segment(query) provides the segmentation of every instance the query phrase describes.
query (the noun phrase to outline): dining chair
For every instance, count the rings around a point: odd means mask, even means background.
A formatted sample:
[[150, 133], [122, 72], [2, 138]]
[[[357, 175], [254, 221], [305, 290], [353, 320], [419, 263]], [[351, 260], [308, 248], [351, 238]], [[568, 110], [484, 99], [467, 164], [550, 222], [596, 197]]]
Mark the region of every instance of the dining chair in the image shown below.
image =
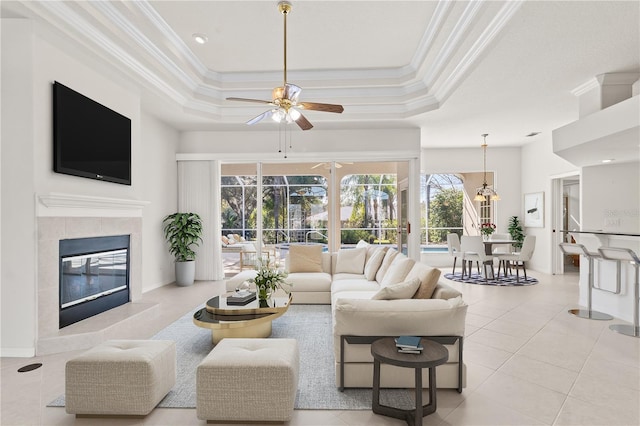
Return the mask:
[[[496, 256], [499, 260], [503, 262], [503, 271], [506, 278], [507, 273], [507, 269], [511, 270], [511, 264], [513, 261], [516, 271], [516, 282], [519, 282], [519, 268], [523, 269], [525, 281], [527, 279], [525, 263], [531, 259], [535, 248], [536, 237], [532, 235], [529, 235], [525, 237], [520, 252], [515, 252], [511, 254], [500, 254]], [[500, 265], [499, 263], [498, 275], [499, 277], [500, 269]]]
[[453, 265], [452, 274], [455, 274], [455, 270], [457, 259], [458, 257], [462, 257], [461, 247], [459, 235], [455, 233], [447, 233], [447, 239], [448, 251], [450, 255], [454, 257], [454, 261]]
[[[483, 274], [487, 282], [489, 277], [493, 278], [493, 257], [486, 254], [482, 237], [480, 236], [467, 236], [463, 235], [461, 238], [461, 249], [463, 253], [463, 271], [462, 275], [463, 279], [468, 266], [468, 276], [471, 277], [471, 270], [473, 262], [476, 262], [478, 273], [480, 273], [480, 263], [483, 263]], [[486, 267], [490, 267], [490, 274], [489, 274]]]
[[[494, 244], [492, 250], [492, 254], [493, 252], [495, 258], [498, 259], [498, 270], [497, 274], [499, 277], [501, 268], [503, 268], [506, 262], [500, 257], [503, 255], [508, 255], [514, 253], [514, 247], [510, 244]], [[490, 238], [491, 241], [508, 241], [512, 240], [511, 234], [504, 233], [506, 234], [497, 233], [493, 233]], [[506, 276], [506, 269], [505, 274]]]

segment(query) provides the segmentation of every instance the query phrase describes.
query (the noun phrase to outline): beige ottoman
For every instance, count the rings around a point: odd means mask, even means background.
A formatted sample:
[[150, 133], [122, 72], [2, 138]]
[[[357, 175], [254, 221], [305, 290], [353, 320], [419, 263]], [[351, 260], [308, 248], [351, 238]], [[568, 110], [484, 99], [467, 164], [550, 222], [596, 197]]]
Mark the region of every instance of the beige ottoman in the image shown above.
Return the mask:
[[79, 415], [120, 415], [143, 416], [149, 413], [174, 386], [176, 377], [176, 355], [175, 342], [156, 340], [109, 340], [66, 362], [65, 385], [66, 413]]
[[224, 338], [197, 367], [196, 385], [197, 401], [197, 417], [202, 420], [217, 421], [272, 422], [283, 422], [291, 419], [297, 390], [299, 367], [299, 356], [298, 345], [296, 339]]

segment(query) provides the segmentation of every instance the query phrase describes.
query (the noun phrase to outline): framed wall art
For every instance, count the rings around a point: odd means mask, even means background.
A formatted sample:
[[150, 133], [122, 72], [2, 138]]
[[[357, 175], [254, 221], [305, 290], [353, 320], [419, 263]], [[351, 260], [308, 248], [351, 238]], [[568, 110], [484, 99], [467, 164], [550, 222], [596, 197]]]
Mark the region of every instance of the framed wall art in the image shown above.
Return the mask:
[[528, 193], [524, 195], [524, 227], [544, 227], [544, 192]]

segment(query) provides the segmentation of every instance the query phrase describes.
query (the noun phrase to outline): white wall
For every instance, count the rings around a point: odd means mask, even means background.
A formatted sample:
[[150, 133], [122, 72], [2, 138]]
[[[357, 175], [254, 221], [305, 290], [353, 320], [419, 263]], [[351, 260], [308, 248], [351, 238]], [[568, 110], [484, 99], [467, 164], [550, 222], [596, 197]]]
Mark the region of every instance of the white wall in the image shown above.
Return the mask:
[[582, 196], [583, 220], [583, 230], [602, 230], [606, 232], [621, 233], [640, 233], [640, 165], [638, 161], [623, 163], [611, 163], [604, 165], [582, 168], [582, 184], [585, 189]]
[[[2, 314], [2, 356], [31, 356], [35, 348], [37, 316], [36, 307], [37, 278], [35, 274], [37, 264], [35, 203], [36, 195], [53, 192], [151, 202], [143, 214], [143, 235], [142, 250], [145, 257], [142, 274], [142, 288], [147, 290], [173, 281], [172, 267], [166, 267], [168, 257], [160, 226], [161, 217], [177, 208], [177, 180], [175, 154], [178, 138], [178, 132], [149, 117], [142, 117], [138, 90], [126, 80], [120, 78], [107, 64], [99, 63], [79, 52], [69, 50], [65, 43], [59, 43], [54, 35], [45, 32], [30, 20], [2, 19], [2, 30], [2, 232]], [[52, 84], [54, 79], [132, 119], [132, 186], [122, 185], [54, 173], [52, 169]]]
[[545, 207], [544, 212], [544, 228], [524, 228], [525, 235], [536, 235], [536, 247], [528, 268], [546, 273], [552, 273], [552, 251], [551, 200], [551, 182], [553, 176], [579, 172], [579, 168], [553, 153], [551, 134], [542, 134], [537, 136], [535, 140], [522, 147], [522, 161], [520, 166], [521, 186], [520, 200], [521, 204], [519, 216], [523, 218], [522, 208], [524, 194], [538, 192], [544, 192]]
[[[314, 129], [306, 132], [298, 130], [292, 131], [293, 149], [287, 153], [290, 160], [302, 160], [309, 159], [315, 161], [381, 159], [387, 160], [417, 158], [420, 151], [420, 129], [335, 130]], [[283, 161], [284, 154], [278, 152], [279, 132], [270, 130], [274, 127], [266, 123], [263, 131], [217, 132], [186, 132], [182, 135], [180, 147], [181, 158], [185, 159], [190, 154], [210, 153], [215, 155], [206, 158], [201, 156], [197, 160], [228, 158], [256, 160], [258, 152], [261, 160]]]
[[36, 244], [34, 206], [34, 165], [32, 160], [34, 156], [33, 129], [34, 119], [32, 111], [34, 102], [32, 54], [33, 39], [31, 22], [25, 20], [2, 20], [2, 94], [1, 98], [2, 124], [1, 145], [2, 153], [1, 180], [2, 184], [1, 245], [1, 330], [2, 356], [33, 356], [35, 351], [36, 318], [35, 314], [36, 300], [35, 273], [36, 269]]
[[141, 119], [141, 127], [142, 131], [141, 146], [145, 156], [142, 168], [146, 175], [141, 177], [143, 198], [150, 203], [143, 211], [143, 230], [142, 234], [143, 246], [143, 292], [162, 286], [175, 280], [174, 263], [173, 257], [168, 251], [168, 247], [162, 233], [162, 219], [167, 215], [177, 211], [177, 171], [176, 152], [179, 139], [179, 132], [151, 115], [142, 112]]

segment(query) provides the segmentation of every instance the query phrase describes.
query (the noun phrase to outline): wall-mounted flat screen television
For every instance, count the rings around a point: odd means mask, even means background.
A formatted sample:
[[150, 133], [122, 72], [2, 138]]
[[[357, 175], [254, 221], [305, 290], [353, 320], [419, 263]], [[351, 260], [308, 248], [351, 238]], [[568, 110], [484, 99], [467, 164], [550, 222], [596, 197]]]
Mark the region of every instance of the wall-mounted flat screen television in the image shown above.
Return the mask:
[[55, 172], [116, 183], [131, 185], [131, 120], [124, 116], [69, 88], [58, 82], [53, 83], [53, 122], [54, 158], [53, 167]]

